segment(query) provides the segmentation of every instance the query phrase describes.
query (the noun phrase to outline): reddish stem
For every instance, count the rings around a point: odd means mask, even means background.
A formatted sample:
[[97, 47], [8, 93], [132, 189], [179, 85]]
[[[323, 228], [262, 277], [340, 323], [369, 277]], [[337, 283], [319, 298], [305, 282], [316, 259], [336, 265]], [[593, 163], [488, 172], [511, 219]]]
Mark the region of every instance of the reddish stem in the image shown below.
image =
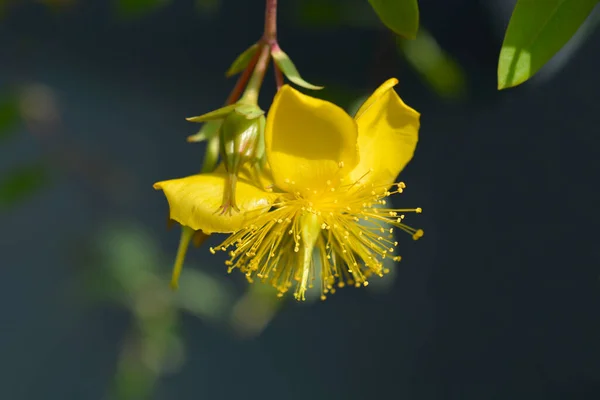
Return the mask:
[[265, 15], [265, 20], [264, 33], [263, 37], [265, 41], [270, 42], [275, 42], [277, 35], [277, 0], [266, 0]]
[[[234, 103], [241, 97], [244, 90], [254, 72], [258, 62], [261, 70], [258, 74], [264, 76], [268, 62], [268, 58], [265, 59], [264, 51], [258, 51], [254, 56], [249, 64], [238, 79], [235, 86], [226, 101], [225, 105], [229, 105]], [[278, 48], [277, 39], [277, 0], [266, 0], [265, 11], [265, 17], [264, 32], [262, 37], [258, 43], [266, 45], [273, 49]], [[278, 90], [283, 84], [283, 77], [281, 71], [275, 67], [276, 80]]]
[[260, 55], [260, 51], [257, 51], [246, 68], [239, 77], [232, 91], [226, 100], [225, 105], [230, 105], [234, 103], [239, 99], [242, 94], [247, 83], [251, 76]]
[[277, 65], [278, 64], [274, 63], [274, 71], [277, 90], [281, 89], [284, 83], [284, 79], [283, 74], [281, 70]]

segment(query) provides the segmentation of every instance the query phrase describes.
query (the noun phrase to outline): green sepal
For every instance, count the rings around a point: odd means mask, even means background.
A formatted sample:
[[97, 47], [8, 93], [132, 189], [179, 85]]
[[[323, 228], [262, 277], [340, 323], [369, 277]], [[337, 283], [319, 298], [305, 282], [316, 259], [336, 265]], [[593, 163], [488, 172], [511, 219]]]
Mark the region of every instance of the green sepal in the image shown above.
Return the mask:
[[220, 140], [219, 136], [215, 136], [207, 141], [203, 163], [201, 173], [209, 173], [214, 171], [216, 167], [219, 158], [220, 146]]
[[266, 119], [263, 114], [259, 119], [259, 130], [257, 139], [256, 146], [253, 156], [253, 161], [257, 162], [262, 168], [266, 162], [266, 156], [265, 135]]
[[237, 107], [235, 108], [235, 112], [239, 114], [243, 115], [248, 119], [254, 119], [259, 117], [265, 113], [261, 108], [254, 104], [238, 103], [237, 102]]
[[194, 135], [188, 136], [187, 141], [190, 142], [201, 142], [205, 140], [210, 140], [217, 136], [220, 127], [222, 123], [222, 120], [211, 120], [204, 123], [198, 132]]
[[264, 115], [265, 112], [256, 105], [247, 103], [238, 103], [233, 104], [211, 112], [197, 117], [188, 118], [187, 120], [193, 122], [206, 122], [196, 134], [192, 135], [187, 138], [187, 142], [200, 142], [205, 140], [209, 140], [216, 136], [225, 119], [233, 112], [243, 117], [247, 120], [252, 120]]
[[279, 48], [271, 49], [271, 54], [277, 66], [289, 80], [299, 86], [306, 88], [306, 89], [317, 90], [323, 89], [323, 86], [317, 86], [309, 83], [302, 79], [297, 69], [292, 61], [286, 53]]
[[256, 54], [259, 49], [258, 43], [257, 43], [248, 48], [235, 59], [229, 68], [226, 73], [226, 77], [230, 77], [237, 74], [241, 72], [248, 66], [252, 59]]
[[222, 119], [235, 110], [238, 105], [237, 104], [233, 104], [218, 109], [202, 115], [194, 117], [186, 118], [187, 121], [194, 122], [206, 122], [206, 121]]

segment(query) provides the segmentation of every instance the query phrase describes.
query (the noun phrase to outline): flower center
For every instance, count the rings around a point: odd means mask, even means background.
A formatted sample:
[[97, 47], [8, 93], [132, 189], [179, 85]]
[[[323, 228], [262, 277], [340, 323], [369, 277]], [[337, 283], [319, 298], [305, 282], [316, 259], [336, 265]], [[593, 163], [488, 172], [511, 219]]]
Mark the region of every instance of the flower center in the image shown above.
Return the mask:
[[412, 228], [403, 223], [404, 213], [411, 212], [421, 213], [421, 208], [400, 209], [386, 208], [386, 197], [403, 192], [404, 183], [393, 184], [391, 188], [369, 186], [356, 182], [352, 185], [332, 187], [329, 193], [308, 198], [295, 194], [284, 194], [269, 212], [254, 219], [250, 225], [235, 232], [216, 248], [211, 248], [211, 252], [229, 250], [230, 260], [226, 261], [230, 272], [238, 267], [251, 283], [254, 276], [273, 285], [282, 297], [295, 282], [296, 286], [294, 293], [297, 300], [304, 300], [306, 290], [312, 287], [315, 277], [319, 276], [322, 300], [329, 293], [334, 293], [336, 288], [347, 285], [366, 286], [371, 275], [383, 276], [388, 271], [382, 263], [387, 257], [399, 262], [400, 256], [394, 255], [398, 243], [394, 238], [394, 228], [410, 233], [415, 241], [423, 235], [423, 231]]

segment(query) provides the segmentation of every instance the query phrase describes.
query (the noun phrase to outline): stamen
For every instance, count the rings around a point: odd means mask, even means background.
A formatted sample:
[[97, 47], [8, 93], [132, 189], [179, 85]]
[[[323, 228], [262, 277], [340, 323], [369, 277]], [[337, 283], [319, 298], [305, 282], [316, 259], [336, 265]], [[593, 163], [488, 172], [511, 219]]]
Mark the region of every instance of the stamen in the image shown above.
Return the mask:
[[321, 266], [319, 279], [322, 299], [335, 292], [335, 288], [350, 286], [365, 286], [369, 284], [368, 278], [374, 275], [382, 276], [390, 271], [382, 265], [385, 258], [400, 262], [400, 256], [394, 255], [398, 244], [394, 239], [394, 228], [407, 232], [416, 240], [423, 236], [423, 231], [404, 224], [405, 212], [422, 213], [422, 208], [405, 209], [385, 208], [386, 198], [401, 191], [406, 186], [402, 183], [391, 185], [372, 185], [367, 188], [360, 182], [371, 170], [350, 185], [335, 186], [330, 180], [326, 182], [329, 189], [322, 195], [306, 197], [299, 192], [282, 195], [270, 211], [253, 219], [250, 224], [234, 233], [215, 249], [209, 249], [213, 252], [230, 249], [230, 259], [226, 263], [228, 270], [240, 269], [251, 282], [254, 276], [274, 286], [278, 291], [278, 296], [283, 296], [296, 281], [294, 296], [299, 300], [304, 300], [306, 291], [311, 288], [316, 274], [312, 255], [316, 248]]

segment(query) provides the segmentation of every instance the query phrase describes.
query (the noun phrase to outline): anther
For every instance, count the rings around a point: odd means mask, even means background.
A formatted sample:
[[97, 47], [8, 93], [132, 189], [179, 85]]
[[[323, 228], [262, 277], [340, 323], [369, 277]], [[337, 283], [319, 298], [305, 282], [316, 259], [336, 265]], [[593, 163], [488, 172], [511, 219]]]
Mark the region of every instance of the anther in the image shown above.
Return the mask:
[[424, 235], [424, 231], [422, 229], [418, 229], [413, 235], [413, 240], [417, 240], [423, 236]]

